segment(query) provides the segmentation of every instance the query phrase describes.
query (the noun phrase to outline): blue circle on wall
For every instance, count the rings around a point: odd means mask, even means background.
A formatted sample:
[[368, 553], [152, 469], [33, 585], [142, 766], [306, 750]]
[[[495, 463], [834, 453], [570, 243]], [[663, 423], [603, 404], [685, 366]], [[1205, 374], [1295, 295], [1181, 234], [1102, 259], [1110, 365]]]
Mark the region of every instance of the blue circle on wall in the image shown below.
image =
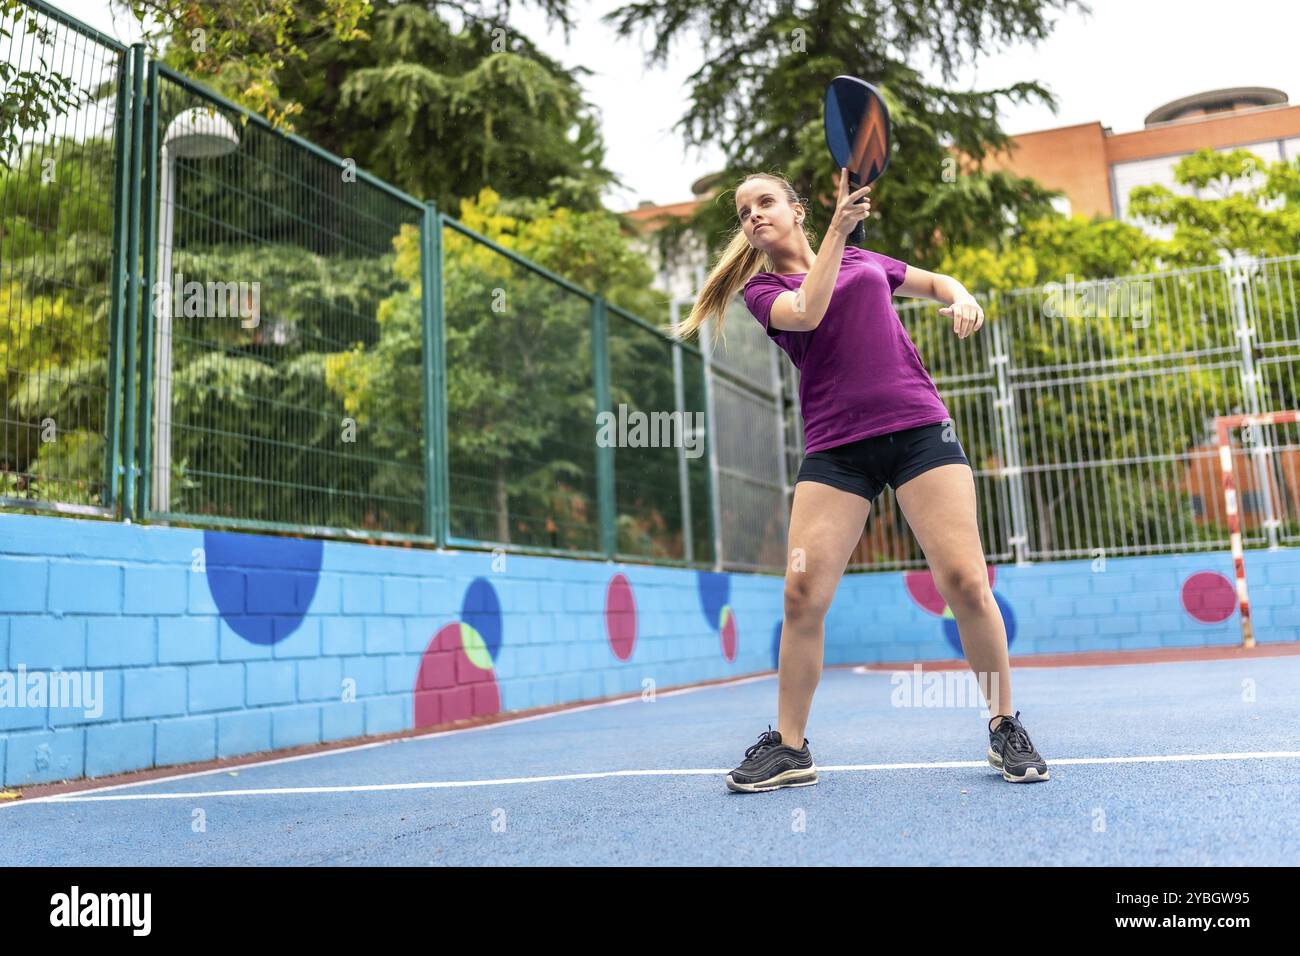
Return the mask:
[[[1008, 648], [1012, 645], [1016, 635], [1016, 620], [1010, 604], [994, 590], [993, 595], [996, 603], [1003, 617], [1007, 638]], [[944, 635], [948, 643], [956, 652], [959, 657], [965, 656], [960, 640], [958, 628], [949, 608], [945, 608], [942, 624]]]
[[726, 573], [699, 571], [697, 575], [697, 586], [701, 608], [707, 623], [711, 629], [719, 628], [722, 608], [730, 602], [730, 575]]
[[271, 645], [286, 639], [301, 625], [319, 585], [324, 541], [212, 531], [205, 531], [203, 537], [205, 571], [210, 592], [222, 618], [235, 633], [254, 644]]
[[494, 588], [486, 578], [477, 577], [470, 584], [466, 591], [462, 602], [461, 621], [471, 626], [483, 640], [492, 659], [495, 663], [502, 643], [502, 618], [499, 600]]

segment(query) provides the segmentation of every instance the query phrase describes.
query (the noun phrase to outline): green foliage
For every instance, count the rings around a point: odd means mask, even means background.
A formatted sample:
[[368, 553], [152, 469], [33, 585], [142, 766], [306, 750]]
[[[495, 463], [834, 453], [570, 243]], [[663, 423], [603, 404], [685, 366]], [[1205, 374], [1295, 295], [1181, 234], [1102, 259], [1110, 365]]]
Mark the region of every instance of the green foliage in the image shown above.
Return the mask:
[[[55, 38], [35, 10], [16, 0], [0, 0], [0, 40], [9, 48], [6, 60], [0, 63], [0, 164], [7, 165], [20, 146], [22, 131], [40, 132], [46, 129], [51, 121], [82, 104], [86, 94], [72, 78], [56, 71], [50, 62], [50, 46]], [[35, 60], [34, 69], [28, 69], [14, 60], [25, 52]]]
[[316, 43], [331, 45], [347, 44], [365, 38], [363, 26], [372, 9], [368, 0], [245, 0], [113, 0], [150, 28], [150, 38], [156, 47], [165, 45], [164, 61], [180, 71], [202, 79], [222, 93], [278, 125], [286, 125], [301, 112], [301, 105], [284, 96], [280, 89], [280, 76], [289, 63], [307, 58], [307, 47]]
[[[393, 270], [393, 256], [350, 258], [323, 256], [298, 247], [241, 244], [177, 250], [174, 265], [187, 282], [225, 281], [259, 285], [261, 306], [255, 319], [239, 316], [173, 316], [172, 409], [173, 500], [162, 510], [309, 525], [420, 532], [422, 491], [405, 488], [406, 496], [391, 494], [393, 470], [418, 462], [419, 432], [394, 434], [390, 428], [369, 429], [361, 422], [351, 442], [345, 427], [357, 404], [350, 388], [331, 380], [330, 367], [348, 347], [363, 349], [381, 339], [375, 317], [383, 314], [382, 304], [404, 287], [404, 278]], [[376, 454], [403, 447], [406, 454], [397, 458]]]
[[1164, 186], [1142, 186], [1130, 191], [1130, 213], [1176, 230], [1164, 257], [1171, 266], [1217, 263], [1221, 255], [1280, 256], [1294, 254], [1300, 232], [1300, 160], [1266, 163], [1245, 148], [1224, 153], [1203, 149], [1180, 160], [1175, 168], [1175, 181], [1215, 195], [1205, 198], [1178, 196]]
[[0, 260], [6, 264], [0, 280], [0, 314], [5, 315], [9, 332], [0, 339], [0, 366], [10, 371], [0, 383], [0, 469], [14, 473], [23, 496], [81, 504], [101, 504], [104, 468], [102, 436], [107, 418], [107, 369], [112, 212], [104, 194], [86, 186], [112, 183], [112, 154], [108, 143], [93, 140], [80, 144], [63, 139], [25, 152], [19, 165], [0, 171], [0, 206], [7, 214], [0, 235]]
[[411, 193], [432, 199], [449, 211], [489, 186], [501, 195], [552, 199], [563, 206], [590, 211], [600, 209], [600, 192], [614, 177], [603, 165], [604, 149], [594, 111], [583, 99], [580, 81], [586, 69], [567, 69], [537, 49], [528, 38], [488, 17], [469, 15], [456, 30], [434, 9], [409, 2], [378, 9], [372, 19], [370, 39], [364, 43], [319, 45], [302, 64], [284, 72], [284, 92], [304, 105], [297, 122], [300, 133]]
[[[1270, 256], [1294, 252], [1300, 163], [1264, 163], [1244, 149], [1222, 154], [1204, 150], [1180, 160], [1174, 170], [1177, 181], [1214, 194], [1204, 198], [1177, 196], [1162, 186], [1133, 189], [1132, 212], [1173, 230], [1169, 241], [1155, 240], [1128, 223], [1051, 215], [1026, 221], [1004, 251], [972, 245], [949, 250], [937, 268], [975, 291], [991, 322], [999, 322], [1016, 368], [1017, 415], [1028, 465], [1079, 459], [1059, 474], [1040, 474], [1029, 504], [1036, 548], [1061, 548], [1080, 527], [1105, 528], [1115, 539], [1093, 544], [1114, 546], [1147, 542], [1207, 540], [1216, 530], [1194, 521], [1182, 484], [1185, 463], [1177, 460], [1155, 481], [1150, 480], [1151, 462], [1121, 464], [1132, 456], [1180, 455], [1209, 441], [1209, 418], [1245, 407], [1236, 364], [1239, 355], [1231, 286], [1219, 268], [1226, 255]], [[1278, 296], [1259, 296], [1254, 299], [1255, 323], [1265, 340], [1285, 338], [1290, 305]], [[910, 329], [922, 355], [943, 351], [950, 328], [943, 321], [916, 322]], [[972, 403], [960, 412], [970, 434], [996, 434], [997, 424], [985, 403]], [[1294, 407], [1299, 400], [1292, 379], [1279, 374], [1266, 382], [1271, 407]], [[1080, 511], [1105, 500], [1111, 512], [1103, 518]], [[1121, 276], [1119, 284], [1092, 284], [1093, 301], [1085, 299], [1089, 281]], [[1055, 297], [1038, 287], [1058, 283]], [[1090, 468], [1089, 461], [1117, 463]]]
[[[444, 233], [447, 396], [454, 535], [565, 548], [598, 548], [594, 480], [594, 387], [591, 368], [591, 307], [588, 300], [449, 227]], [[378, 310], [379, 338], [371, 347], [359, 343], [327, 361], [327, 380], [360, 423], [386, 423], [374, 439], [378, 456], [386, 460], [420, 452], [395, 443], [396, 436], [419, 434], [423, 424], [422, 357], [418, 233], [407, 229], [396, 241], [395, 271], [409, 285], [386, 300]], [[469, 228], [584, 287], [607, 289], [612, 300], [644, 305], [647, 265], [626, 250], [609, 215], [551, 208], [544, 202], [507, 203], [489, 189], [473, 201], [462, 202], [459, 219]], [[413, 470], [390, 473], [393, 494], [406, 497], [422, 490], [423, 473]], [[655, 366], [630, 365], [638, 375], [672, 373], [667, 353], [655, 355]], [[611, 365], [625, 353], [613, 331], [625, 321], [611, 316]], [[614, 379], [615, 403], [635, 385]]]

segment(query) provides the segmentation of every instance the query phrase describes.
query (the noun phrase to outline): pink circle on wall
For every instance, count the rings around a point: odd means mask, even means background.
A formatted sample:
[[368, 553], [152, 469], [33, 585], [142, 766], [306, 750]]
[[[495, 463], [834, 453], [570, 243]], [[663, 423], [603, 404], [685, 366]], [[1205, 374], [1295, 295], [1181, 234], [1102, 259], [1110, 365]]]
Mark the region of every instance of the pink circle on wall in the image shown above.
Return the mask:
[[734, 662], [737, 650], [737, 633], [736, 616], [732, 608], [728, 605], [723, 607], [720, 617], [720, 634], [722, 650], [725, 659], [729, 662]]
[[501, 699], [486, 643], [474, 628], [458, 620], [447, 624], [438, 631], [424, 652], [418, 672], [414, 693], [414, 727], [419, 728], [431, 727], [477, 716], [495, 714], [501, 711]]
[[1186, 612], [1196, 620], [1206, 623], [1219, 623], [1230, 617], [1237, 604], [1237, 597], [1234, 585], [1228, 578], [1219, 572], [1204, 571], [1193, 574], [1184, 581], [1181, 591], [1182, 604]]
[[[936, 616], [944, 616], [947, 607], [934, 582], [931, 572], [927, 569], [904, 572], [903, 580], [907, 593], [918, 606]], [[994, 586], [996, 578], [996, 568], [992, 565], [985, 565], [990, 587]]]
[[614, 575], [608, 582], [605, 603], [605, 620], [608, 640], [615, 657], [622, 661], [627, 661], [632, 656], [636, 639], [637, 625], [635, 601], [630, 584], [625, 576], [620, 573]]

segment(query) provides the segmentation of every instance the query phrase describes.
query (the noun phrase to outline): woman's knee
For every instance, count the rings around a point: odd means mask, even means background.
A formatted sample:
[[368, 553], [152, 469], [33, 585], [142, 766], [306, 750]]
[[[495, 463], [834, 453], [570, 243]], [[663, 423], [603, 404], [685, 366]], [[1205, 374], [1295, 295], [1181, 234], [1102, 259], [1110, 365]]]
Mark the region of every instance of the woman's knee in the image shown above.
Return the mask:
[[964, 610], [980, 610], [993, 599], [985, 568], [974, 569], [950, 572], [936, 577], [936, 585], [948, 604], [955, 609]]
[[817, 619], [824, 616], [829, 607], [831, 597], [826, 588], [804, 573], [787, 575], [784, 593], [784, 610], [787, 617], [794, 618]]

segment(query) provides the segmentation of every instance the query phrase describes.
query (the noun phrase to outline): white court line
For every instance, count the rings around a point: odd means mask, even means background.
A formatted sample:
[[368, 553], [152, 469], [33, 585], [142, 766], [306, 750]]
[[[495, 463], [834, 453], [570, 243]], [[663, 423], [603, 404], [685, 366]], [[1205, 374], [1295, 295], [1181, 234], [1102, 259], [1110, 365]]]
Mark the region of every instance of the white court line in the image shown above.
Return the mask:
[[[481, 725], [362, 743], [302, 754], [224, 766], [207, 770], [176, 774], [76, 791], [78, 795], [110, 792], [122, 789], [225, 773], [230, 774], [258, 768], [330, 756], [386, 746], [492, 729], [578, 713], [589, 710], [642, 702], [642, 697], [637, 695], [613, 700], [581, 705], [540, 714], [508, 718]], [[655, 699], [677, 696], [706, 690], [730, 688], [762, 680], [775, 679], [775, 672], [741, 677], [726, 681], [655, 692]], [[0, 811], [14, 807], [61, 800], [60, 794], [44, 797], [0, 802]]]
[[[1014, 671], [1021, 669], [1032, 671], [1062, 669], [1109, 669], [1146, 666], [1154, 664], [1162, 665], [1185, 664], [1213, 664], [1235, 662], [1255, 662], [1292, 659], [1295, 655], [1279, 654], [1237, 658], [1224, 657], [1203, 659], [1178, 659], [1109, 663], [1097, 663], [1032, 665], [1012, 664], [1010, 668]], [[883, 670], [877, 665], [854, 665], [846, 668], [853, 674], [870, 676], [875, 675], [885, 676], [900, 673], [911, 674], [917, 664], [926, 665], [935, 661], [918, 661]], [[946, 667], [942, 670], [933, 670], [926, 673], [945, 673], [957, 671], [958, 667]], [[1145, 650], [1157, 650], [1161, 648], [1136, 648], [1133, 653], [1140, 653]], [[962, 660], [960, 669], [967, 673], [970, 667]], [[1210, 645], [1233, 649], [1240, 645]], [[1110, 650], [1097, 653], [1115, 653]], [[1026, 654], [1026, 658], [1035, 654]]]
[[[101, 796], [57, 795], [30, 801], [62, 803], [143, 800], [176, 800], [239, 796], [264, 796], [428, 790], [602, 779], [620, 777], [661, 777], [728, 774], [730, 768], [699, 768], [695, 769], [629, 770], [476, 780], [411, 782], [387, 784], [283, 788], [265, 788], [191, 792], [105, 795]], [[1255, 752], [1052, 759], [1048, 768], [1066, 765], [1157, 763], [1262, 759], [1300, 759], [1300, 751]], [[879, 764], [833, 765], [818, 767], [819, 772], [842, 772], [920, 769], [989, 768], [987, 761], [945, 761]]]

